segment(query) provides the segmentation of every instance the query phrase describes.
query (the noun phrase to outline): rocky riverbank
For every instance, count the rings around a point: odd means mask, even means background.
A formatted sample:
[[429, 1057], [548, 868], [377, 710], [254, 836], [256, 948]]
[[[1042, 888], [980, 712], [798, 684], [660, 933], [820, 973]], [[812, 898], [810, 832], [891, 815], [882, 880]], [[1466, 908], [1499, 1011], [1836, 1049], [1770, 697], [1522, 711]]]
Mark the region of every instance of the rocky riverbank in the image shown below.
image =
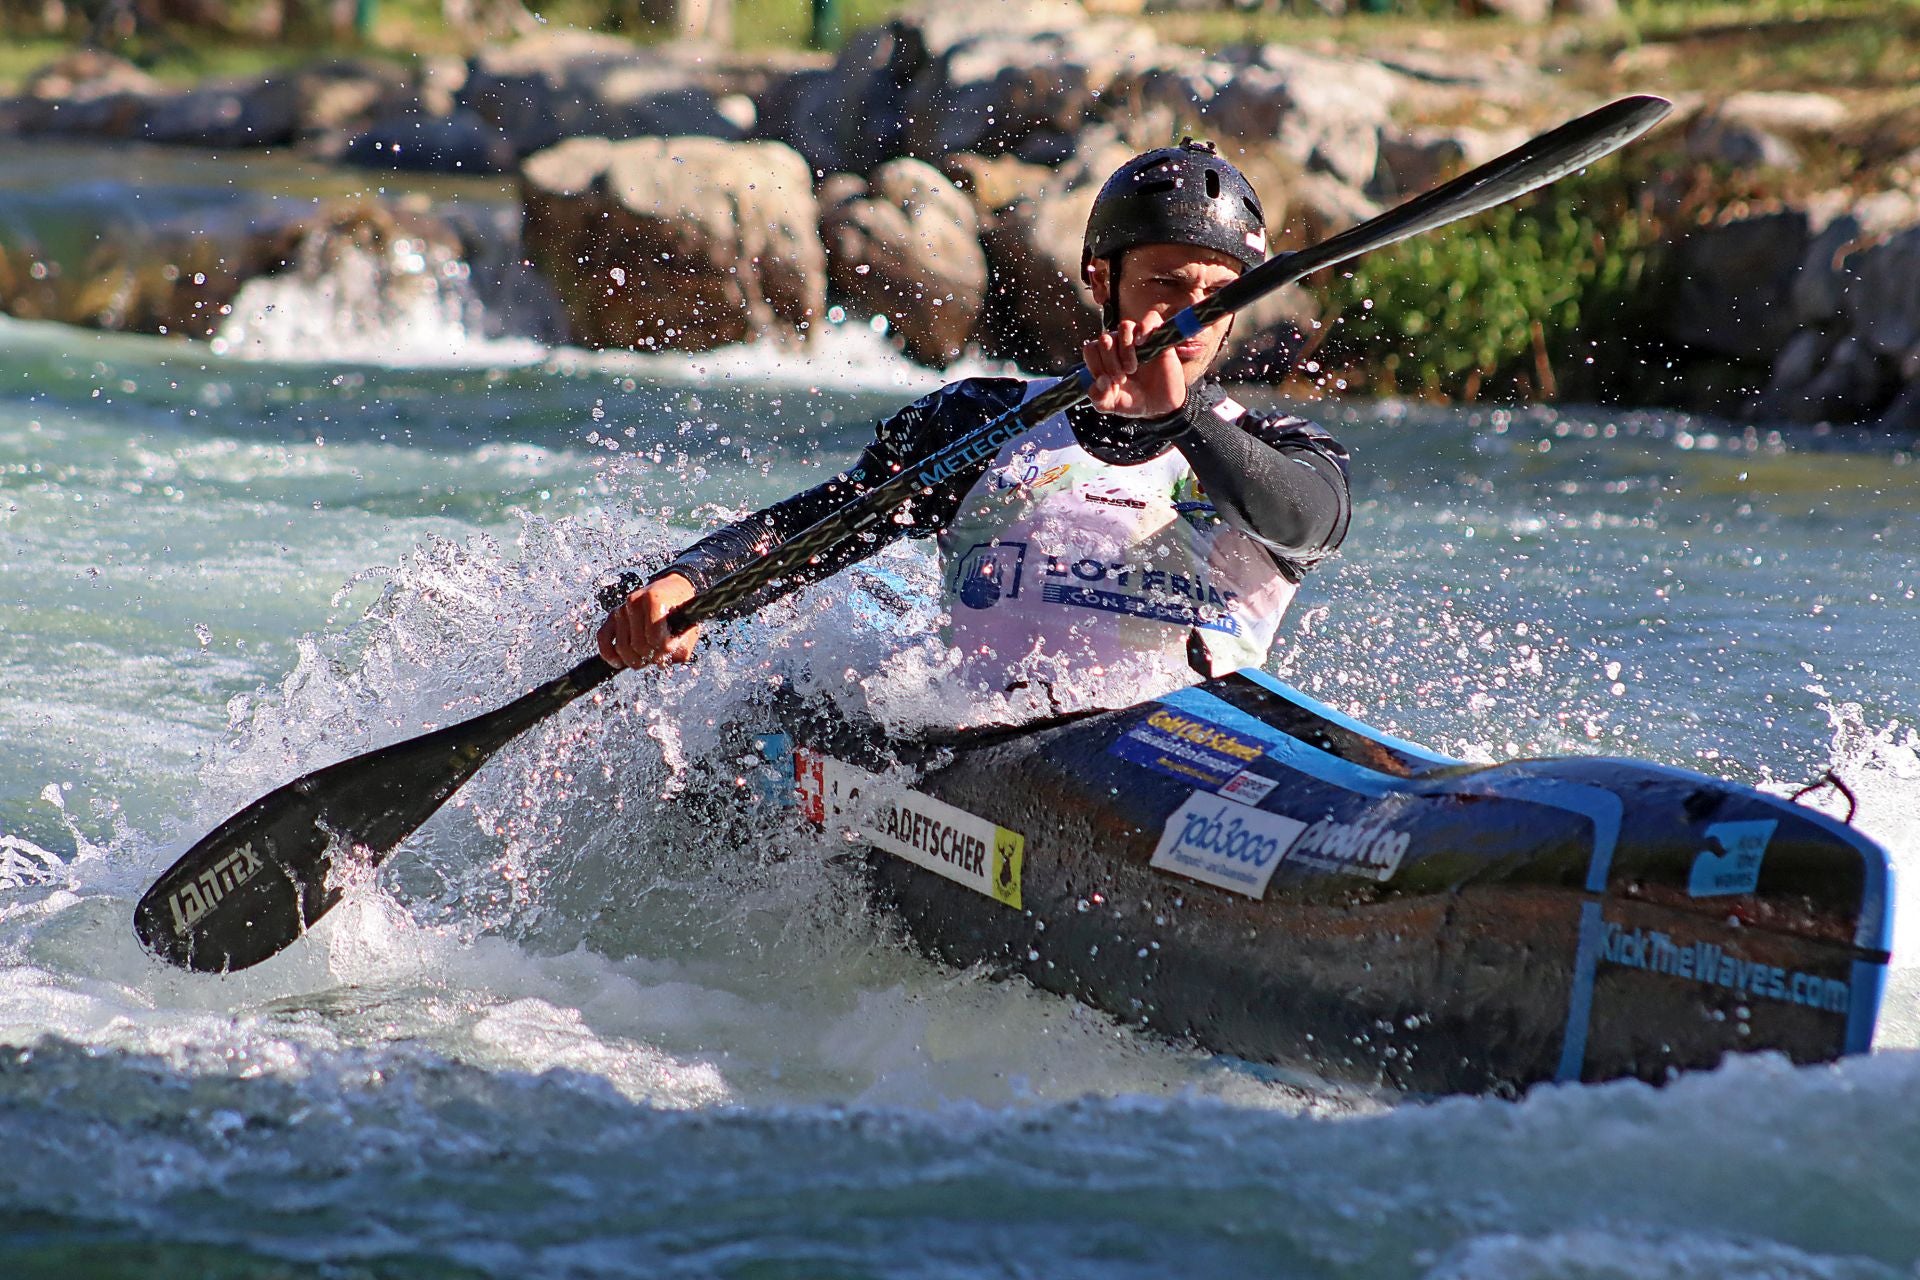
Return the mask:
[[[696, 350], [756, 339], [803, 343], [830, 311], [878, 318], [913, 359], [939, 367], [972, 352], [1038, 369], [1069, 365], [1097, 318], [1078, 277], [1080, 230], [1097, 184], [1125, 154], [1190, 133], [1215, 138], [1264, 192], [1280, 248], [1317, 240], [1600, 101], [1508, 53], [1352, 52], [1276, 43], [1203, 50], [1166, 42], [1136, 20], [1088, 13], [1075, 3], [984, 3], [932, 9], [854, 34], [836, 57], [737, 54], [560, 32], [415, 66], [330, 62], [248, 81], [165, 90], [124, 62], [82, 54], [45, 69], [0, 108], [0, 133], [27, 140], [107, 140], [300, 155], [365, 170], [504, 175], [516, 206], [491, 221], [402, 198], [208, 207], [50, 270], [44, 245], [0, 213], [0, 307], [14, 314], [204, 338], [216, 333], [249, 280], [322, 268], [327, 245], [483, 264], [492, 323], [507, 331], [595, 346]], [[1504, 398], [1569, 392], [1783, 420], [1868, 422], [1920, 429], [1920, 153], [1900, 151], [1904, 121], [1860, 118], [1838, 99], [1812, 94], [1747, 93], [1681, 102], [1671, 122], [1606, 171], [1619, 221], [1515, 243], [1513, 222], [1446, 233], [1457, 247], [1483, 240], [1480, 258], [1433, 252], [1287, 291], [1238, 324], [1231, 372], [1252, 378], [1315, 373], [1361, 389]], [[1530, 287], [1507, 289], [1509, 317], [1445, 303], [1484, 284], [1467, 277], [1529, 255]], [[1825, 183], [1813, 158], [1839, 147], [1874, 160]], [[1567, 222], [1572, 195], [1549, 192], [1530, 216], [1538, 226]], [[1389, 331], [1367, 320], [1374, 302], [1410, 320]], [[1473, 352], [1466, 362], [1422, 361], [1425, 349]]]

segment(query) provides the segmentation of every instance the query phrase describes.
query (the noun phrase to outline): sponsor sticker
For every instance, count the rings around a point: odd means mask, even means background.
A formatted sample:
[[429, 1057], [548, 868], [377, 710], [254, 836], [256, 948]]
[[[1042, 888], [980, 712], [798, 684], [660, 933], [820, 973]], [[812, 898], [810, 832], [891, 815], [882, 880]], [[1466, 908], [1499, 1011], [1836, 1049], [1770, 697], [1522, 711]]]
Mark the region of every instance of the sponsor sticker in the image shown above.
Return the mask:
[[1378, 821], [1346, 823], [1327, 817], [1314, 822], [1286, 855], [1289, 861], [1317, 870], [1349, 875], [1385, 882], [1397, 871], [1409, 848], [1410, 835]]
[[1218, 794], [1250, 806], [1256, 806], [1279, 785], [1277, 780], [1242, 770], [1219, 787]]
[[1169, 817], [1149, 864], [1156, 869], [1172, 872], [1256, 899], [1263, 897], [1274, 871], [1294, 840], [1307, 828], [1304, 823], [1210, 794], [1194, 793]]
[[[1247, 765], [1265, 756], [1265, 744], [1204, 718], [1160, 705], [1109, 746], [1109, 753], [1205, 790], [1220, 790], [1247, 771]], [[1241, 784], [1243, 789], [1252, 789], [1264, 778]], [[1258, 796], [1243, 802], [1257, 805]]]
[[1630, 931], [1618, 923], [1604, 921], [1599, 959], [1615, 966], [1688, 980], [1755, 997], [1842, 1014], [1850, 1009], [1850, 984], [1845, 981], [1739, 958], [1716, 945], [1702, 941], [1682, 942], [1663, 932], [1638, 927]]
[[1024, 836], [939, 800], [815, 751], [800, 748], [794, 752], [796, 787], [801, 814], [811, 822], [839, 826], [865, 842], [1013, 908], [1021, 908]]
[[1756, 889], [1766, 850], [1777, 825], [1775, 819], [1715, 823], [1706, 828], [1705, 836], [1711, 846], [1697, 853], [1690, 872], [1688, 893], [1695, 898], [1747, 893]]

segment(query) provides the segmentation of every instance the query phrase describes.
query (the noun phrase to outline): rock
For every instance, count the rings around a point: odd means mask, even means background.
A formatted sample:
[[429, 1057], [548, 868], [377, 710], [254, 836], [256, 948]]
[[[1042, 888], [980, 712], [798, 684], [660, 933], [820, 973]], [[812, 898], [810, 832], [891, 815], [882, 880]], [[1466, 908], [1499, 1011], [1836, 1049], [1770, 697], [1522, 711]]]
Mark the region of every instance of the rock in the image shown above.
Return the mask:
[[81, 102], [119, 95], [152, 96], [162, 91], [159, 83], [128, 60], [96, 49], [80, 49], [62, 56], [32, 72], [22, 84], [24, 96], [43, 101]]
[[[990, 154], [1019, 150], [1038, 134], [1043, 138], [1024, 157], [1043, 162], [1049, 153], [1070, 153], [1057, 139], [1071, 136], [1098, 111], [1101, 98], [1128, 64], [1153, 57], [1158, 43], [1147, 29], [1122, 21], [1089, 22], [1083, 15], [1057, 26], [1032, 26], [1014, 32], [986, 26], [948, 44], [929, 64], [929, 73], [916, 77], [904, 95], [904, 142], [908, 153], [934, 161], [956, 151]], [[930, 51], [941, 47], [930, 37]]]
[[1057, 171], [1007, 155], [988, 157], [967, 153], [959, 153], [945, 158], [942, 163], [943, 173], [973, 200], [976, 210], [987, 213], [1007, 207], [1022, 197], [1032, 198], [1054, 190], [1064, 190], [1069, 185]]
[[1426, 126], [1399, 131], [1389, 128], [1380, 135], [1379, 167], [1365, 189], [1376, 198], [1403, 198], [1424, 191], [1470, 168], [1486, 162], [1522, 144], [1530, 134], [1524, 129], [1449, 128]]
[[1835, 129], [1846, 121], [1848, 114], [1845, 104], [1838, 99], [1822, 93], [1751, 91], [1732, 94], [1713, 111], [1722, 120], [1761, 130], [1794, 133], [1823, 133]]
[[1831, 328], [1842, 318], [1845, 295], [1854, 287], [1857, 266], [1852, 257], [1857, 251], [1893, 233], [1920, 222], [1920, 200], [1902, 191], [1888, 191], [1857, 199], [1848, 192], [1833, 192], [1808, 202], [1809, 227], [1815, 232], [1802, 267], [1789, 292], [1795, 325]]
[[398, 115], [412, 106], [417, 92], [409, 77], [394, 66], [369, 60], [339, 59], [310, 64], [293, 73], [297, 137], [308, 138], [339, 133], [354, 134], [369, 127], [374, 121]]
[[1390, 109], [1400, 92], [1400, 77], [1375, 64], [1323, 56], [1271, 43], [1259, 49], [1259, 62], [1232, 76], [1204, 109], [1204, 121], [1223, 145], [1229, 141], [1252, 147], [1275, 143], [1304, 169], [1330, 173], [1357, 189], [1372, 180], [1379, 165], [1379, 142], [1382, 130], [1390, 126]]
[[1920, 434], [1920, 379], [1908, 382], [1894, 398], [1874, 425], [1880, 430], [1905, 436], [1909, 441]]
[[903, 153], [904, 122], [902, 101], [907, 86], [926, 69], [929, 57], [921, 33], [904, 23], [896, 22], [859, 31], [846, 42], [832, 68], [800, 72], [760, 99], [756, 136], [784, 141], [800, 152], [819, 176], [835, 172], [866, 174], [889, 157]]
[[1667, 326], [1668, 336], [1682, 343], [1733, 358], [1772, 364], [1796, 329], [1789, 295], [1813, 239], [1813, 228], [1805, 209], [1785, 209], [1753, 216], [1733, 218], [1692, 232], [1678, 247], [1676, 270], [1680, 283]]
[[1551, 16], [1553, 9], [1553, 0], [1473, 0], [1472, 10], [1485, 15], [1523, 24], [1534, 25], [1545, 23]]
[[179, 94], [153, 99], [141, 123], [138, 136], [150, 142], [227, 149], [281, 146], [292, 142], [299, 122], [299, 94], [292, 76], [271, 75], [257, 78], [207, 83]]
[[1843, 309], [1851, 331], [1867, 349], [1897, 365], [1905, 378], [1920, 377], [1920, 227], [1912, 227], [1850, 256], [1847, 263], [1852, 285], [1844, 292]]
[[[1831, 343], [1811, 331], [1801, 331], [1789, 344], [1783, 359], [1766, 391], [1746, 406], [1746, 416], [1811, 423], [1826, 421], [1854, 422], [1881, 410], [1897, 386], [1889, 366], [1858, 339], [1845, 336]], [[1805, 380], [1794, 384], [1788, 380], [1804, 374]]]
[[23, 135], [85, 136], [124, 139], [137, 135], [151, 98], [163, 92], [159, 83], [126, 60], [95, 50], [80, 50], [57, 59], [31, 74], [23, 84], [24, 95], [13, 103], [13, 132]]
[[909, 356], [922, 364], [943, 368], [959, 357], [972, 337], [982, 309], [987, 282], [987, 263], [978, 239], [978, 223], [972, 203], [953, 183], [923, 162], [902, 157], [877, 168], [870, 187], [839, 174], [822, 188], [822, 228], [830, 287], [863, 314], [886, 316]]
[[1801, 156], [1791, 144], [1767, 130], [1710, 113], [1698, 118], [1686, 133], [1686, 151], [1689, 159], [1736, 169], [1767, 168], [1798, 170]]
[[622, 40], [568, 31], [489, 48], [474, 57], [456, 100], [507, 137], [518, 155], [528, 155], [570, 136], [600, 136], [616, 140], [646, 136], [705, 136], [737, 140], [744, 132], [721, 112], [698, 67], [671, 49], [640, 49]]
[[986, 352], [1035, 372], [1061, 372], [1079, 365], [1081, 343], [1100, 332], [1099, 312], [1079, 275], [1086, 220], [1096, 191], [1092, 184], [1072, 191], [1019, 198], [995, 214], [981, 236], [990, 274], [982, 333]]
[[699, 350], [762, 338], [801, 339], [825, 312], [826, 266], [811, 175], [802, 156], [780, 144], [676, 136], [615, 142], [602, 138], [572, 139], [526, 159], [521, 170], [526, 250], [530, 261], [552, 280], [565, 306], [574, 340], [593, 346]]
[[636, 0], [637, 15], [656, 30], [675, 38], [688, 38], [719, 43], [731, 42], [733, 32], [731, 0]]
[[510, 172], [518, 161], [510, 141], [472, 112], [462, 110], [445, 119], [416, 114], [383, 120], [350, 139], [340, 158], [345, 163], [363, 168], [395, 171], [486, 174]]
[[[1269, 223], [1275, 234], [1269, 238], [1307, 244], [1316, 243], [1380, 214], [1382, 207], [1361, 193], [1325, 173], [1301, 173], [1282, 183], [1257, 186], [1268, 206]], [[1283, 199], [1278, 201], [1270, 192], [1280, 192]]]

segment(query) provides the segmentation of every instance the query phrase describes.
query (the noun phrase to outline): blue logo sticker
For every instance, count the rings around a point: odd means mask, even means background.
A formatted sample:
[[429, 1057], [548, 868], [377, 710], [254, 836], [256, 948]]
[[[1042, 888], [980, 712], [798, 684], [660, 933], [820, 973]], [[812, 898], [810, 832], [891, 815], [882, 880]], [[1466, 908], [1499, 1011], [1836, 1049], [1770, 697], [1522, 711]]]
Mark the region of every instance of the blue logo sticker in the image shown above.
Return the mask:
[[1776, 820], [1754, 820], [1712, 824], [1704, 833], [1712, 846], [1697, 853], [1691, 869], [1688, 887], [1689, 895], [1696, 898], [1748, 893], [1756, 888], [1765, 852], [1777, 825]]
[[752, 784], [758, 805], [763, 807], [787, 808], [796, 805], [794, 751], [790, 736], [782, 732], [753, 735], [752, 742], [764, 762], [752, 769]]

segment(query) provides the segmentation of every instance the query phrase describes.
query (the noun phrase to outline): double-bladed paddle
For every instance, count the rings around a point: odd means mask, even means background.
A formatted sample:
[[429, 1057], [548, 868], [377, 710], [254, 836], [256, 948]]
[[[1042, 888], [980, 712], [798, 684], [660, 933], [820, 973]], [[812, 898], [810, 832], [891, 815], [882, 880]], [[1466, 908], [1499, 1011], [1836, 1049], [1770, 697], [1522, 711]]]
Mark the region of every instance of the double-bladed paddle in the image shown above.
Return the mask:
[[[217, 973], [252, 966], [284, 949], [340, 899], [341, 889], [329, 880], [336, 855], [376, 866], [507, 742], [611, 677], [617, 670], [596, 656], [495, 711], [307, 773], [254, 802], [201, 839], [151, 886], [134, 909], [135, 933], [155, 956], [184, 968]], [[1355, 256], [1489, 209], [1577, 171], [1642, 134], [1668, 113], [1671, 104], [1655, 96], [1632, 96], [1609, 104], [1316, 246], [1270, 259], [1179, 314], [1138, 345], [1142, 362], [1271, 292]], [[761, 590], [863, 533], [920, 492], [994, 457], [1007, 442], [1086, 397], [1094, 379], [1085, 367], [1020, 406], [895, 474], [771, 551], [714, 583], [669, 617], [681, 628], [750, 613]]]

